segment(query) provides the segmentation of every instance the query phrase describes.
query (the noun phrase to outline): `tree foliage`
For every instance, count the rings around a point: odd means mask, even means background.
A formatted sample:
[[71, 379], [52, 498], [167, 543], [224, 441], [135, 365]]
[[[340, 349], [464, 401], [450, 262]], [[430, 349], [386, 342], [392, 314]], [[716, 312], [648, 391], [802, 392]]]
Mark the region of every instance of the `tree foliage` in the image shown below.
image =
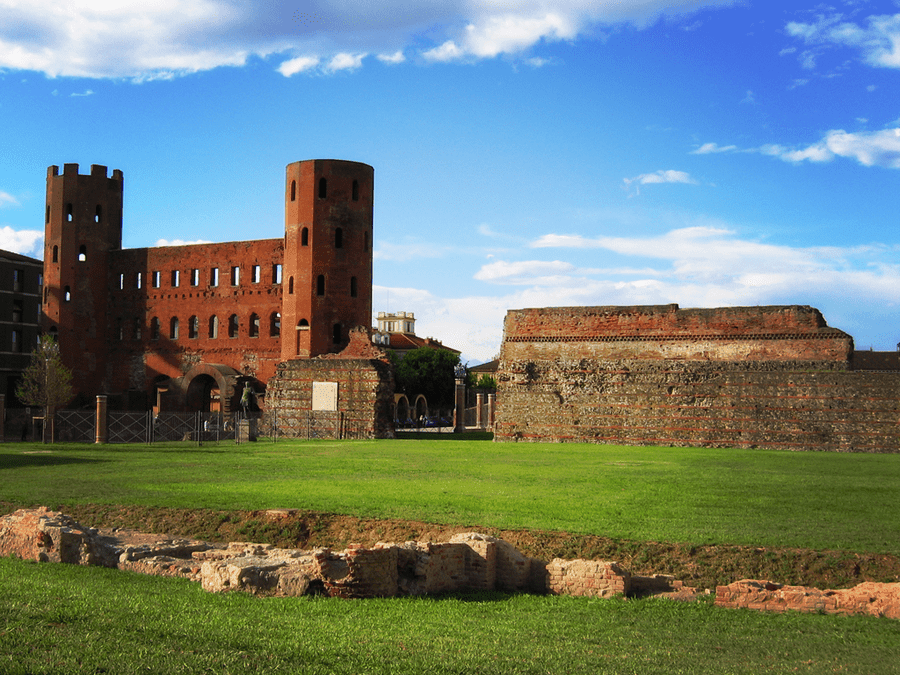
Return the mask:
[[420, 394], [424, 395], [430, 407], [452, 406], [454, 402], [455, 388], [455, 368], [459, 363], [459, 354], [445, 350], [421, 347], [407, 353], [403, 358], [394, 361], [396, 382], [398, 391], [403, 391], [411, 401]]
[[62, 362], [58, 344], [54, 338], [48, 335], [43, 335], [31, 356], [31, 361], [24, 371], [22, 380], [16, 390], [17, 398], [25, 405], [43, 408], [45, 412], [45, 420], [49, 418], [52, 426], [52, 410], [65, 404], [73, 398], [72, 373]]

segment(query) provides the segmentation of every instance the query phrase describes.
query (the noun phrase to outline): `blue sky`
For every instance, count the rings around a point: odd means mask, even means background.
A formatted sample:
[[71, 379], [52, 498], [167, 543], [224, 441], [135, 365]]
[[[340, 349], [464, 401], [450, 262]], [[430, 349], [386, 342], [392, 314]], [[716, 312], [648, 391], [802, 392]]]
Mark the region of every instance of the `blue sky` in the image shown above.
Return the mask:
[[858, 349], [895, 349], [900, 337], [900, 2], [781, 3], [719, 0], [423, 0], [408, 2], [165, 0], [153, 3], [103, 0], [6, 0], [0, 4], [0, 247], [40, 258], [46, 166], [102, 164], [125, 173], [124, 246], [271, 238], [282, 236], [284, 166], [301, 159], [336, 158], [365, 162], [375, 167], [374, 311], [414, 311], [419, 335], [441, 339], [473, 366], [498, 354], [506, 309], [544, 306], [678, 303], [682, 308], [801, 303], [819, 307], [829, 324], [853, 334]]

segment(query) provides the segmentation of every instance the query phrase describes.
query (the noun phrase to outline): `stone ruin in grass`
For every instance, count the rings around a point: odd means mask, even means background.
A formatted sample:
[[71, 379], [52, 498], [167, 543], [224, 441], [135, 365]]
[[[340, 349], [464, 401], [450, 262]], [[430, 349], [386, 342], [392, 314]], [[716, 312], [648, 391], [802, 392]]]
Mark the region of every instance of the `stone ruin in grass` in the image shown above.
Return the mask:
[[[449, 542], [379, 543], [371, 547], [351, 545], [341, 552], [323, 548], [306, 551], [242, 542], [222, 546], [199, 541], [122, 531], [109, 531], [83, 527], [69, 516], [43, 508], [22, 510], [0, 518], [0, 554], [28, 560], [102, 566], [156, 575], [181, 577], [200, 582], [205, 590], [212, 592], [240, 591], [263, 596], [295, 597], [314, 594], [347, 598], [389, 597], [492, 590], [597, 597], [660, 595], [682, 599], [694, 598], [697, 591], [666, 575], [643, 577], [630, 574], [615, 562], [554, 559], [548, 563], [526, 556], [501, 539], [477, 533], [456, 534]], [[784, 586], [766, 581], [744, 580], [716, 589], [716, 605], [766, 610], [876, 615], [900, 619], [900, 584], [863, 583], [853, 589], [824, 591], [807, 587]]]

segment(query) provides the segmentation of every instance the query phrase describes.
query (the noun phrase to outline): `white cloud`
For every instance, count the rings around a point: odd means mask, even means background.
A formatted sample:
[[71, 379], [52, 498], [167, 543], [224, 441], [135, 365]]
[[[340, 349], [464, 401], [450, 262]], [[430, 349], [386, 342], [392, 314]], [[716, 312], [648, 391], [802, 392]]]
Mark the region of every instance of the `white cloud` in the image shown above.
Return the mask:
[[639, 186], [644, 185], [669, 183], [688, 184], [694, 185], [699, 184], [688, 173], [676, 170], [660, 170], [653, 173], [648, 173], [639, 175], [633, 178], [626, 178], [622, 180], [628, 188], [635, 185], [633, 195], [639, 194]]
[[503, 54], [521, 54], [542, 41], [573, 40], [601, 25], [631, 24], [641, 28], [665, 16], [689, 15], [701, 9], [735, 4], [736, 0], [553, 0], [425, 0], [415, 3], [391, 0], [369, 3], [350, 3], [345, 0], [320, 0], [312, 11], [298, 11], [296, 3], [279, 0], [164, 0], [148, 3], [135, 0], [69, 0], [64, 3], [45, 0], [4, 0], [0, 5], [0, 69], [40, 71], [51, 77], [124, 78], [140, 81], [163, 79], [224, 66], [243, 66], [249, 58], [281, 55], [277, 69], [286, 76], [308, 71], [322, 62], [331, 64], [331, 72], [359, 67], [359, 54], [376, 53], [384, 63], [402, 63], [406, 49], [420, 51], [426, 59], [436, 61], [491, 58]]
[[[818, 15], [816, 22], [811, 23], [789, 22], [786, 26], [786, 32], [809, 45], [829, 47], [838, 46], [853, 47], [860, 51], [865, 62], [875, 67], [900, 68], [900, 14], [870, 16], [861, 24], [843, 21], [840, 14]], [[814, 57], [806, 55], [803, 61], [805, 67], [814, 67]]]
[[763, 154], [771, 155], [790, 162], [810, 161], [815, 162], [827, 162], [839, 157], [854, 159], [865, 166], [877, 166], [887, 168], [900, 169], [900, 127], [878, 131], [850, 133], [843, 130], [833, 130], [828, 132], [822, 140], [805, 148], [793, 149], [778, 145], [763, 146], [760, 150]]
[[19, 201], [15, 197], [4, 191], [0, 191], [0, 208], [8, 206], [19, 206]]
[[719, 146], [715, 143], [709, 142], [702, 145], [698, 148], [690, 153], [699, 155], [706, 154], [712, 154], [738, 151], [737, 146], [733, 145], [723, 146]]
[[44, 235], [43, 231], [31, 230], [15, 230], [7, 225], [0, 228], [0, 249], [6, 250], [28, 256], [42, 258], [42, 244]]
[[92, 95], [95, 93], [91, 90], [89, 89], [81, 93], [74, 93], [70, 94], [70, 97], [87, 97]]
[[205, 240], [199, 240], [189, 241], [177, 239], [173, 240], [159, 239], [153, 246], [155, 247], [180, 246], [202, 244], [208, 244], [213, 242]]

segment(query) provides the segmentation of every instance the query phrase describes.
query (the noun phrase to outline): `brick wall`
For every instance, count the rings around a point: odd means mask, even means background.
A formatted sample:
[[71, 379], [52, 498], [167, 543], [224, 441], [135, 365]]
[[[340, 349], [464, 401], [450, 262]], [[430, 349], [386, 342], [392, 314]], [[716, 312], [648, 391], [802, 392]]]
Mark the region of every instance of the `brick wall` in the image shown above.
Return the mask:
[[900, 449], [900, 379], [897, 374], [850, 371], [851, 337], [826, 325], [818, 311], [807, 307], [766, 307], [713, 310], [680, 310], [672, 305], [663, 307], [593, 308], [564, 308], [509, 311], [499, 369], [495, 438], [502, 441], [590, 442], [647, 445], [680, 445], [722, 447], [756, 447], [894, 453]]

